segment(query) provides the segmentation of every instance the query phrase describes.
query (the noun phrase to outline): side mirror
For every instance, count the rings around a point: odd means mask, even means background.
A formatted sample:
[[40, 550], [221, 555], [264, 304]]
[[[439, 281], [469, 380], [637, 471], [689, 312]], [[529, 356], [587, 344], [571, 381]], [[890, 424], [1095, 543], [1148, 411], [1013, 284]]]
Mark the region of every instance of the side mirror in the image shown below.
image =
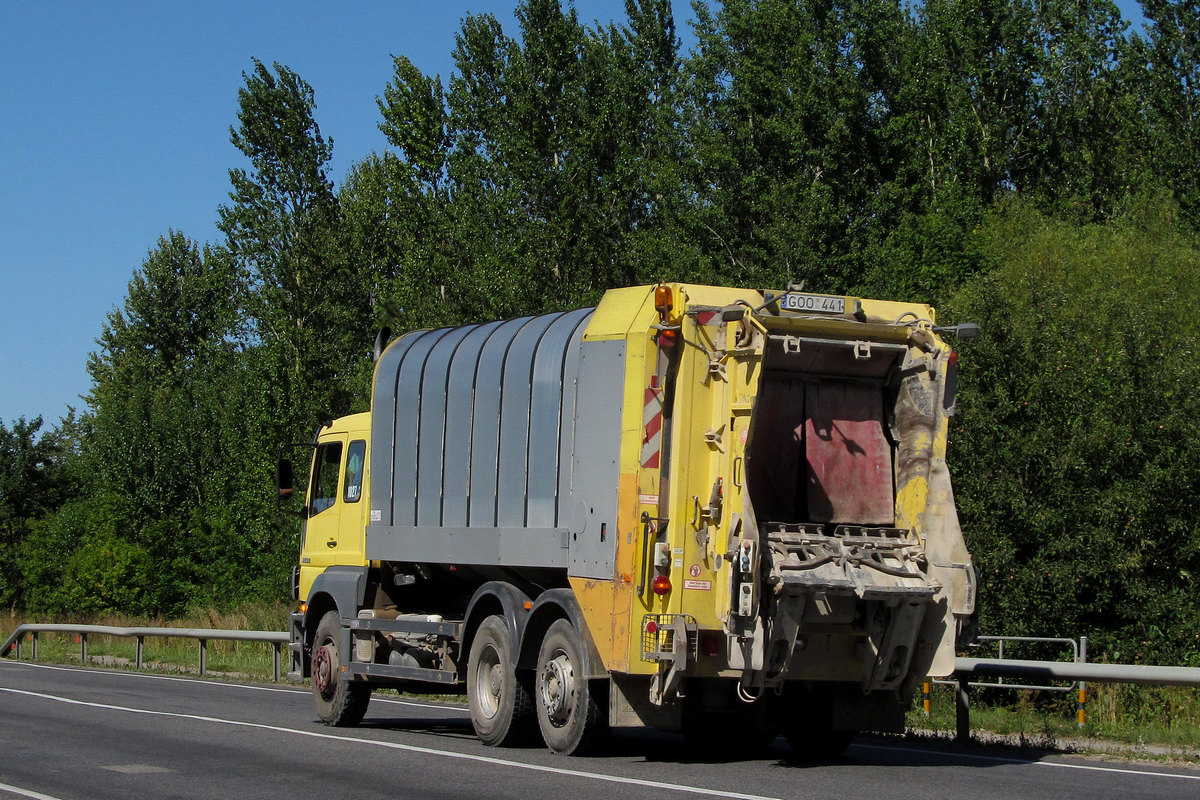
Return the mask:
[[957, 336], [961, 339], [969, 339], [977, 337], [980, 331], [978, 323], [963, 323], [957, 326]]
[[277, 498], [280, 505], [284, 504], [292, 499], [294, 492], [294, 473], [292, 464], [290, 460], [285, 458], [280, 458], [277, 464], [276, 472]]
[[944, 334], [948, 333], [956, 335], [959, 339], [969, 339], [977, 337], [980, 331], [978, 323], [965, 322], [955, 326], [938, 326], [934, 328], [935, 332]]

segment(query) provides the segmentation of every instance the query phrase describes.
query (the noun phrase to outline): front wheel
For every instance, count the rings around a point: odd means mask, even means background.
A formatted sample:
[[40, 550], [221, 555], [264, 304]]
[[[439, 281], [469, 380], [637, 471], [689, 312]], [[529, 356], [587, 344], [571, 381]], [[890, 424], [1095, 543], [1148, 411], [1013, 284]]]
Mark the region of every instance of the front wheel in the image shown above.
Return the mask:
[[564, 755], [581, 754], [595, 748], [607, 734], [606, 710], [597, 701], [596, 688], [588, 679], [584, 669], [583, 647], [578, 633], [568, 620], [556, 620], [548, 629], [539, 652], [536, 676], [535, 697], [538, 721], [545, 743], [553, 752]]
[[365, 714], [371, 695], [370, 684], [349, 680], [341, 671], [342, 657], [339, 652], [340, 620], [337, 611], [329, 611], [321, 619], [316, 629], [312, 652], [312, 689], [319, 717], [327, 726], [352, 727], [358, 724]]

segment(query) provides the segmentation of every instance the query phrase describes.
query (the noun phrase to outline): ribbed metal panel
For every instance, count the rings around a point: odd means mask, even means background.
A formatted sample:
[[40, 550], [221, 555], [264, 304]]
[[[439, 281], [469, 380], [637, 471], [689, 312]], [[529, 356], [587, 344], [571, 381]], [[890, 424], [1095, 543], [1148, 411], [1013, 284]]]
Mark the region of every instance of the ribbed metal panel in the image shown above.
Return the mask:
[[514, 338], [531, 319], [527, 317], [504, 322], [489, 338], [482, 349], [476, 372], [470, 462], [468, 527], [496, 527], [496, 513], [498, 502], [497, 489], [499, 469], [502, 390], [506, 359]]
[[[526, 526], [533, 528], [546, 528], [564, 525], [570, 520], [559, 518], [556, 499], [570, 494], [559, 490], [559, 475], [570, 471], [558, 466], [571, 464], [569, 456], [564, 457], [559, 447], [561, 429], [572, 430], [569, 422], [575, 419], [575, 386], [577, 379], [579, 343], [586, 320], [590, 317], [590, 310], [586, 309], [565, 314], [555, 319], [546, 331], [540, 343], [532, 364], [530, 418], [539, 423], [530, 426], [527, 458], [528, 470]], [[571, 437], [562, 437], [569, 442]]]
[[444, 465], [440, 476], [443, 488], [442, 523], [448, 527], [466, 527], [468, 519], [472, 445], [472, 422], [474, 414], [475, 387], [478, 364], [485, 343], [502, 323], [492, 322], [469, 328], [449, 367], [446, 418], [451, 421], [447, 426]]
[[[583, 419], [576, 429], [583, 331], [594, 310], [585, 310], [408, 334], [387, 348], [376, 369], [372, 442], [372, 521], [368, 533], [368, 557], [380, 559], [567, 566], [566, 534], [581, 506], [608, 519], [615, 517], [615, 477], [604, 468], [604, 487], [592, 486], [592, 468], [581, 486], [571, 477], [581, 461], [599, 455], [604, 466], [614, 465], [619, 442], [620, 395], [591, 399], [615, 410], [602, 414], [612, 430], [596, 431], [593, 418]], [[596, 375], [588, 383], [602, 387], [606, 376]], [[575, 451], [586, 440], [587, 454]], [[615, 364], [607, 359], [604, 369], [609, 373]]]
[[448, 429], [448, 393], [449, 369], [458, 346], [473, 328], [465, 327], [451, 330], [437, 340], [430, 352], [421, 381], [421, 389], [418, 435], [418, 468], [416, 474], [417, 491], [416, 495], [417, 525], [442, 525], [442, 512], [443, 472], [446, 453], [457, 448], [454, 432]]

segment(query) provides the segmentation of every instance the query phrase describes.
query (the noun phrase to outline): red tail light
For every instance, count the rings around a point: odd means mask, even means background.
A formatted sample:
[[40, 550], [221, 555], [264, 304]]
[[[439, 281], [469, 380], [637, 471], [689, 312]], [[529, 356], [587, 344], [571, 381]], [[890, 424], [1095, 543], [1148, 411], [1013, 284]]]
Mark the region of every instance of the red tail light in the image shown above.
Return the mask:
[[656, 595], [663, 596], [669, 593], [672, 589], [671, 581], [667, 575], [657, 575], [652, 582], [652, 590]]

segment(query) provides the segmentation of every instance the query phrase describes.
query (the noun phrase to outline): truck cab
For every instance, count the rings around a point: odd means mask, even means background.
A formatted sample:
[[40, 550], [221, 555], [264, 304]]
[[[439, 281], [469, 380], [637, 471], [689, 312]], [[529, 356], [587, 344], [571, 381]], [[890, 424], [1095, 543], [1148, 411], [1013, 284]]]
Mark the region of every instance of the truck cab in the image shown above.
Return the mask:
[[299, 564], [298, 597], [307, 598], [316, 577], [335, 565], [366, 567], [365, 530], [369, 514], [368, 444], [370, 431], [370, 413], [360, 413], [335, 420], [317, 432], [302, 515], [304, 522]]

